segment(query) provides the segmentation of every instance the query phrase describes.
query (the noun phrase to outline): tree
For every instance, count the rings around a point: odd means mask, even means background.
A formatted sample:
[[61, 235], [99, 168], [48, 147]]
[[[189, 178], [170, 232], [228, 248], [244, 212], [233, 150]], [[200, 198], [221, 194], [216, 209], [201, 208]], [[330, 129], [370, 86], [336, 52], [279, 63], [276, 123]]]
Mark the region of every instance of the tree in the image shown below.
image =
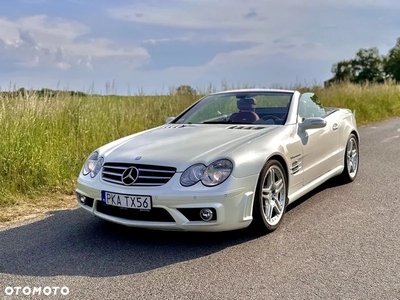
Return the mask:
[[379, 50], [375, 47], [367, 49], [360, 49], [356, 54], [355, 58], [348, 60], [344, 60], [334, 64], [331, 71], [334, 76], [329, 80], [325, 82], [327, 86], [332, 83], [345, 81], [358, 84], [369, 83], [383, 83], [387, 76], [386, 66], [387, 58], [379, 54]]
[[335, 80], [333, 81], [348, 81], [352, 82], [354, 80], [355, 74], [354, 76], [353, 60], [344, 60], [334, 64], [331, 71], [334, 75], [333, 79]]
[[353, 71], [355, 74], [353, 81], [355, 83], [368, 83], [366, 82], [375, 83], [383, 83], [385, 78], [384, 73], [384, 67], [383, 65], [384, 59], [379, 53], [379, 51], [376, 47], [368, 49], [361, 49], [357, 52], [356, 57], [353, 61]]
[[19, 94], [20, 95], [24, 96], [27, 95], [27, 90], [26, 89], [22, 87], [21, 89], [20, 87], [17, 91]]
[[387, 75], [387, 77], [392, 79], [396, 81], [396, 82], [400, 82], [400, 38], [398, 38], [396, 43], [394, 47], [390, 49], [388, 54], [385, 60], [384, 66], [384, 70]]
[[187, 85], [182, 85], [177, 88], [176, 89], [176, 94], [179, 95], [194, 95], [196, 94], [196, 90], [194, 90], [191, 86]]

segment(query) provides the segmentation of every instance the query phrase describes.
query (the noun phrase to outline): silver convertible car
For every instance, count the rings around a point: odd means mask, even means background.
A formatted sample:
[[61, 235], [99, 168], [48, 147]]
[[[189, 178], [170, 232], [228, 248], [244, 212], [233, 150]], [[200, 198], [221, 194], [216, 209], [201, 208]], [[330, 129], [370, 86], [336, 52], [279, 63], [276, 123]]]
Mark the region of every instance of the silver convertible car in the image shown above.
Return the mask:
[[315, 94], [288, 90], [258, 89], [239, 89], [209, 94], [199, 100], [176, 117], [168, 118], [166, 124], [119, 139], [97, 149], [88, 157], [78, 177], [76, 193], [79, 205], [88, 212], [102, 219], [127, 226], [166, 230], [203, 231], [228, 231], [252, 226], [256, 229], [268, 232], [275, 230], [281, 223], [288, 205], [314, 189], [329, 179], [335, 177], [342, 182], [351, 182], [356, 178], [359, 165], [359, 135], [354, 114], [349, 109], [323, 107]]

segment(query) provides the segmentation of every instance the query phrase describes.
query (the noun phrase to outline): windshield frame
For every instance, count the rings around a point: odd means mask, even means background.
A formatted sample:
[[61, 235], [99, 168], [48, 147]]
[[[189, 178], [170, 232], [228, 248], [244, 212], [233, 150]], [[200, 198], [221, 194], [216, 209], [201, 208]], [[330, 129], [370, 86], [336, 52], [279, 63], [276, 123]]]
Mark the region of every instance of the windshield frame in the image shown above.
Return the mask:
[[179, 123], [181, 119], [197, 106], [204, 102], [208, 98], [217, 96], [242, 98], [247, 97], [253, 97], [263, 95], [272, 95], [270, 96], [279, 95], [285, 95], [290, 96], [287, 107], [286, 116], [284, 120], [282, 125], [286, 124], [295, 93], [294, 91], [280, 91], [276, 90], [272, 91], [264, 90], [266, 91], [260, 90], [245, 90], [241, 91], [233, 91], [221, 92], [209, 94], [201, 98], [179, 114], [174, 120], [169, 123], [182, 124], [220, 124], [241, 125], [239, 124], [246, 125], [244, 124], [250, 125], [252, 124], [262, 126], [268, 125], [270, 124], [256, 123], [258, 124], [250, 123], [214, 122], [210, 122], [206, 123], [202, 122], [198, 123], [185, 122]]

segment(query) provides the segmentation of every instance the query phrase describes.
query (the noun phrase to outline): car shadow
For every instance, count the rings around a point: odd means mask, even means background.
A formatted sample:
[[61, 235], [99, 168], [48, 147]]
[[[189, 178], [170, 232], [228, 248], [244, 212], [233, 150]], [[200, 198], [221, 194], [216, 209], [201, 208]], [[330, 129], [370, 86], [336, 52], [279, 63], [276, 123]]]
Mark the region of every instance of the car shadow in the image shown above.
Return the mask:
[[50, 216], [42, 220], [22, 226], [0, 231], [0, 273], [34, 276], [49, 276], [66, 275], [77, 276], [106, 277], [138, 273], [209, 255], [235, 245], [247, 242], [260, 236], [244, 230], [216, 233], [165, 232], [131, 228], [109, 223], [90, 215], [79, 209], [52, 212]]
[[[249, 228], [234, 231], [217, 233], [200, 233], [159, 231], [131, 228], [109, 223], [95, 217], [79, 209], [51, 212], [49, 217], [33, 223], [0, 231], [0, 273], [7, 274], [35, 276], [56, 276], [61, 275], [99, 277], [107, 277], [139, 273], [206, 256], [223, 250], [232, 246], [248, 242], [263, 236], [258, 232], [254, 232]], [[337, 180], [332, 179], [290, 205], [287, 210], [289, 212], [323, 190], [329, 189], [341, 185]], [[278, 230], [271, 235], [285, 235], [285, 230]], [[287, 224], [286, 220], [280, 225], [284, 228]]]
[[342, 181], [339, 178], [335, 177], [328, 180], [327, 181], [308, 193], [300, 198], [294, 202], [288, 205], [286, 212], [288, 212], [301, 205], [309, 199], [318, 194], [326, 190], [344, 185]]

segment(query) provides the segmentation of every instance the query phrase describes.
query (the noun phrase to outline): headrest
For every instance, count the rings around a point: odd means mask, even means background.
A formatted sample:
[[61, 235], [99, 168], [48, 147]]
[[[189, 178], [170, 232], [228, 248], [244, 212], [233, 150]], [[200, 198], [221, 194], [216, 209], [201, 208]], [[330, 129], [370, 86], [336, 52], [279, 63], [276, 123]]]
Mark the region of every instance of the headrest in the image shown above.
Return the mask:
[[242, 98], [238, 99], [237, 103], [239, 104], [248, 105], [256, 105], [256, 100], [253, 98]]
[[253, 98], [241, 98], [237, 100], [237, 105], [238, 109], [243, 110], [253, 110], [253, 109], [256, 104], [256, 100]]

